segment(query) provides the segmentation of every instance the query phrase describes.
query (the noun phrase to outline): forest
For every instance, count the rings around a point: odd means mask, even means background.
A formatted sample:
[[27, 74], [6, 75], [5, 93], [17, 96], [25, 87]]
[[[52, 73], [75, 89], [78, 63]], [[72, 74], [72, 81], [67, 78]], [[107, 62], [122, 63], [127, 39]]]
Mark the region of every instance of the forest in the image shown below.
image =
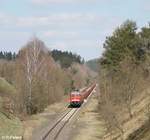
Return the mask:
[[[64, 51], [53, 49], [55, 50], [50, 51], [48, 50], [50, 55], [51, 55], [56, 62], [60, 64], [62, 68], [67, 68], [69, 67], [74, 63], [84, 64], [84, 60], [83, 57], [82, 59], [80, 55], [74, 54], [71, 52], [66, 51], [62, 52]], [[0, 51], [0, 59], [9, 60], [15, 60], [17, 56], [18, 55], [14, 52], [13, 54], [12, 52]]]
[[28, 42], [24, 46], [24, 47], [20, 49], [18, 53], [4, 52], [0, 52], [0, 81], [2, 86], [0, 89], [0, 100], [2, 105], [0, 111], [4, 113], [8, 118], [11, 113], [19, 116], [30, 115], [35, 114], [42, 111], [49, 105], [62, 99], [65, 95], [69, 94], [70, 91], [75, 88], [80, 88], [85, 85], [88, 85], [92, 76], [90, 70], [83, 64], [82, 59], [79, 55], [74, 54], [70, 52], [63, 52], [55, 50], [51, 51], [45, 46], [44, 42], [36, 38], [34, 38]]
[[82, 57], [76, 54], [71, 53], [73, 52], [66, 52], [68, 51], [63, 52], [59, 50], [52, 50], [51, 52], [52, 56], [56, 62], [60, 63], [61, 67], [64, 68], [68, 68], [69, 67], [75, 62], [80, 64], [84, 64], [84, 59], [82, 58], [80, 58]]
[[[143, 128], [144, 128], [149, 124], [150, 116], [150, 96], [149, 91], [150, 69], [150, 25], [143, 27], [139, 30], [135, 22], [127, 20], [120, 26], [114, 31], [112, 35], [106, 38], [104, 45], [105, 51], [102, 56], [100, 60], [99, 81], [101, 94], [100, 93], [99, 105], [99, 109], [100, 113], [105, 121], [108, 133], [107, 139], [111, 138], [130, 140], [135, 139], [137, 140], [136, 135], [139, 135]], [[145, 123], [141, 123], [135, 121], [139, 119], [139, 118]]]

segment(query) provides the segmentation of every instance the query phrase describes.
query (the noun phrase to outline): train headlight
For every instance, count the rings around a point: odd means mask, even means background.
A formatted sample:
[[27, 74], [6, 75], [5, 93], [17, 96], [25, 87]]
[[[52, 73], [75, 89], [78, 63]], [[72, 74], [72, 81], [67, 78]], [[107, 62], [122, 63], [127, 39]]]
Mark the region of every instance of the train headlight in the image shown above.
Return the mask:
[[84, 100], [85, 104], [87, 101], [85, 98]]

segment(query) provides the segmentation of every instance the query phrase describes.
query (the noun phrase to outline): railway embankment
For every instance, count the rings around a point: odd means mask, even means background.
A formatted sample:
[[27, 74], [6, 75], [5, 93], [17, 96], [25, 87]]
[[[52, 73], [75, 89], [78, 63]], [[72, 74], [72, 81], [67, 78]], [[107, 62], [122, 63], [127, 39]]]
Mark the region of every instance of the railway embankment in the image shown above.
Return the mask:
[[41, 132], [42, 129], [51, 124], [54, 120], [55, 119], [62, 113], [66, 110], [66, 108], [68, 105], [67, 101], [68, 97], [67, 96], [65, 97], [59, 102], [53, 104], [47, 107], [44, 111], [44, 112], [36, 114], [37, 115], [33, 115], [25, 119], [25, 121], [23, 121], [23, 125], [25, 129], [24, 134], [24, 140], [33, 140], [34, 137]]
[[[107, 130], [105, 122], [102, 118], [100, 112], [99, 114], [98, 105], [98, 99], [97, 95], [93, 95], [90, 101], [81, 112], [79, 117], [76, 122], [74, 126], [74, 128], [72, 136], [73, 139], [71, 140], [79, 140], [77, 139], [84, 140], [110, 140], [120, 140], [122, 139], [122, 135], [119, 134], [121, 133], [117, 131], [113, 131], [113, 133], [107, 133]], [[132, 105], [133, 113], [133, 117], [131, 118], [130, 119], [127, 113], [122, 111], [118, 111], [118, 115], [122, 121], [122, 127], [124, 131], [123, 138], [125, 140], [150, 140], [150, 127], [147, 115], [147, 106], [149, 102], [148, 94], [149, 96], [149, 90], [145, 90], [142, 94], [135, 99]]]
[[100, 140], [103, 136], [105, 133], [104, 121], [103, 121], [98, 112], [98, 98], [97, 94], [94, 94], [91, 98], [88, 104], [85, 105], [85, 106], [82, 110], [78, 118], [74, 124], [72, 136], [72, 140]]
[[[47, 108], [45, 110], [43, 113], [40, 113], [36, 115], [32, 115], [32, 116], [26, 119], [26, 121], [24, 121], [24, 126], [25, 130], [24, 137], [25, 140], [34, 140], [32, 139], [40, 140], [44, 138], [45, 140], [51, 138], [51, 139], [55, 139], [57, 138], [54, 137], [58, 135], [57, 139], [61, 139], [65, 135], [67, 135], [68, 136], [62, 139], [66, 139], [65, 140], [69, 138], [69, 140], [70, 140], [70, 135], [72, 132], [72, 125], [80, 113], [80, 109], [84, 108], [85, 104], [82, 105], [81, 108], [67, 108], [69, 107], [68, 96], [66, 96], [61, 102], [51, 105]], [[57, 131], [62, 130], [63, 128], [63, 135], [59, 138], [59, 131], [57, 135]], [[77, 110], [76, 113], [75, 113], [71, 111]], [[91, 92], [90, 88], [87, 92]], [[64, 113], [70, 111], [65, 115], [67, 113]], [[88, 99], [90, 97], [89, 95]], [[68, 124], [68, 126], [65, 125]], [[54, 125], [54, 130], [53, 128]], [[66, 126], [65, 128], [63, 127]], [[89, 100], [88, 102], [90, 102]], [[56, 126], [55, 124], [56, 122]]]
[[118, 111], [118, 116], [122, 123], [123, 135], [121, 135], [119, 131], [115, 131], [114, 129], [113, 133], [109, 133], [109, 132], [104, 135], [103, 140], [137, 140], [149, 140], [150, 138], [150, 124], [147, 115], [147, 107], [149, 103], [149, 96], [148, 96], [150, 92], [149, 90], [145, 90], [137, 99], [135, 99], [132, 105], [132, 111], [133, 115], [131, 119], [124, 111]]
[[88, 92], [90, 94], [87, 99], [87, 102], [84, 102], [81, 107], [76, 107], [66, 106], [66, 108], [64, 112], [63, 112], [59, 115], [54, 118], [48, 123], [47, 124], [49, 125], [45, 125], [43, 129], [39, 132], [34, 134], [37, 134], [33, 136], [32, 139], [41, 140], [50, 140], [48, 139], [55, 140], [63, 140], [61, 139], [67, 140], [71, 140], [72, 138], [71, 136], [73, 132], [73, 126], [76, 121], [76, 120], [79, 116], [79, 115], [82, 110], [86, 105], [86, 104], [90, 102], [90, 98], [93, 93], [94, 90], [92, 89], [96, 86], [91, 86], [91, 88], [87, 88], [86, 92], [85, 90], [85, 96]]
[[3, 78], [1, 76], [0, 79], [0, 140], [3, 140], [16, 138], [21, 139], [23, 134], [23, 127], [21, 122], [17, 116], [15, 115], [14, 110], [14, 98], [16, 94], [16, 90], [14, 86]]

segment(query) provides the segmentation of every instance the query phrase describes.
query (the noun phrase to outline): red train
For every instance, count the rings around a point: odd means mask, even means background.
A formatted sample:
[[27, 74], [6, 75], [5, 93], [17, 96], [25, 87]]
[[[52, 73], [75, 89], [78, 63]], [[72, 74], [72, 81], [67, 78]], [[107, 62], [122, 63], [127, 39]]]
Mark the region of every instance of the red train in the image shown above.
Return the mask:
[[89, 95], [95, 87], [96, 85], [97, 84], [93, 84], [92, 86], [85, 88], [80, 91], [78, 90], [74, 90], [76, 91], [71, 92], [70, 97], [70, 106], [75, 107], [80, 107], [81, 105], [84, 101]]

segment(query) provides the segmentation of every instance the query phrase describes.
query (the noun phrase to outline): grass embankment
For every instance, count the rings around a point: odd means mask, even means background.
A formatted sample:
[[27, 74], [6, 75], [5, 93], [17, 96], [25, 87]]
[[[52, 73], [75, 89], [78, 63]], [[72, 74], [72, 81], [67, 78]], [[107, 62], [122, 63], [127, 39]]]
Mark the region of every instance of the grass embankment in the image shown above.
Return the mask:
[[0, 112], [0, 138], [1, 140], [2, 136], [22, 136], [23, 132], [23, 128], [22, 124], [18, 118], [13, 116], [12, 115], [11, 119], [7, 118], [4, 114]]
[[78, 118], [75, 124], [72, 136], [74, 138], [71, 140], [101, 140], [103, 136], [105, 133], [105, 129], [104, 122], [101, 118], [98, 112], [98, 102], [97, 98], [98, 98], [96, 94], [92, 96], [88, 103], [88, 104], [85, 105]]
[[[149, 100], [148, 96], [150, 92], [149, 90], [145, 91], [139, 96], [139, 97], [135, 99], [132, 105], [132, 109], [133, 117], [131, 118], [129, 118], [129, 116], [126, 112], [122, 111], [118, 111], [119, 115], [118, 116], [122, 122], [122, 127], [124, 131], [124, 136], [123, 134], [124, 140], [150, 140], [150, 134], [149, 136], [150, 127], [148, 121], [147, 115], [146, 114], [147, 110], [147, 106], [149, 102]], [[119, 132], [115, 131], [112, 133], [106, 133], [105, 137], [104, 135], [104, 140], [121, 140], [122, 138], [122, 137]]]
[[24, 137], [23, 135], [24, 140], [29, 140], [38, 139], [39, 137], [39, 136], [43, 130], [45, 128], [52, 123], [53, 123], [54, 119], [55, 119], [63, 112], [67, 109], [68, 105], [67, 101], [68, 97], [69, 96], [66, 96], [60, 101], [50, 105], [46, 108], [45, 109], [43, 112], [30, 116], [27, 117], [26, 120], [23, 121], [23, 125], [25, 129], [24, 132]]
[[[98, 104], [98, 100], [96, 96], [94, 98], [93, 96], [89, 103], [84, 109], [81, 113], [79, 118], [74, 129], [73, 140], [79, 140], [77, 139], [84, 140], [121, 140], [121, 135], [117, 132], [111, 133], [113, 134], [108, 134], [106, 130], [105, 124], [103, 119], [101, 119], [101, 114], [99, 114], [97, 108]], [[120, 113], [120, 117], [121, 117], [123, 123], [124, 135], [124, 140], [150, 140], [150, 126], [147, 121], [146, 111], [146, 107], [148, 103], [149, 100], [147, 94], [149, 91], [150, 90], [146, 91], [138, 98], [134, 101], [133, 106], [133, 118], [129, 118], [128, 114], [127, 114], [124, 112]]]
[[16, 89], [9, 83], [3, 78], [0, 77], [0, 95], [5, 95], [6, 94], [11, 96], [12, 95], [16, 93]]
[[[16, 93], [16, 89], [9, 83], [4, 79], [2, 78], [0, 78], [0, 139], [1, 139], [6, 136], [12, 136], [10, 137], [16, 136], [22, 136], [23, 132], [23, 127], [21, 121], [20, 122], [19, 118], [15, 117], [13, 114], [9, 114], [9, 118], [5, 113], [6, 110], [3, 109], [4, 97], [7, 97], [11, 99]], [[12, 138], [8, 138], [10, 139]], [[8, 112], [7, 113], [8, 115]]]

